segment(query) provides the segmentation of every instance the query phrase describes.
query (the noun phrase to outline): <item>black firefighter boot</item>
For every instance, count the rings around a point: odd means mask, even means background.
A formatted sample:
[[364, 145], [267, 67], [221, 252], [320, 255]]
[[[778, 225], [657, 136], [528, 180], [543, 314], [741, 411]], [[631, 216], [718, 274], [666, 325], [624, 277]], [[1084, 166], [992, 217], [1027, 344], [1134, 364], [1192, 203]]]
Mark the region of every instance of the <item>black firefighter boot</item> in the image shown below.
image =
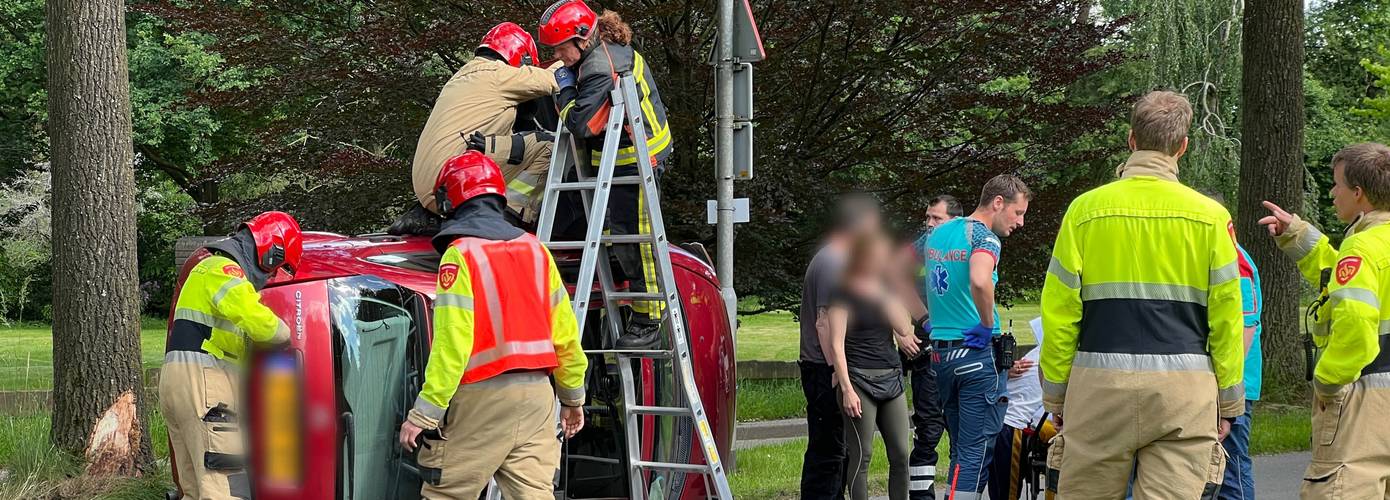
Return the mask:
[[652, 320], [646, 313], [629, 313], [624, 332], [615, 342], [615, 348], [621, 350], [654, 350], [659, 348], [661, 324], [660, 320]]

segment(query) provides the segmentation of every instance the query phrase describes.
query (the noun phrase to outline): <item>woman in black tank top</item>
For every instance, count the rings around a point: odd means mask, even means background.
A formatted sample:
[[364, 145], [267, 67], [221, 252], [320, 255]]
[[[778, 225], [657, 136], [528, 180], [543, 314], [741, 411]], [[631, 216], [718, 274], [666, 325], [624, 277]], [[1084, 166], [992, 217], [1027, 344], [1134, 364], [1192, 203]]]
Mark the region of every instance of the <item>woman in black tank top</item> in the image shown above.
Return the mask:
[[890, 257], [888, 241], [880, 235], [870, 234], [858, 238], [852, 244], [840, 285], [831, 298], [828, 314], [831, 338], [830, 355], [842, 406], [848, 455], [848, 473], [846, 477], [852, 500], [867, 499], [867, 474], [875, 429], [881, 433], [887, 448], [889, 463], [889, 495], [891, 500], [908, 499], [910, 441], [909, 412], [905, 401], [900, 357], [897, 352], [900, 348], [911, 358], [918, 354], [918, 342], [908, 312], [890, 291], [886, 278]]

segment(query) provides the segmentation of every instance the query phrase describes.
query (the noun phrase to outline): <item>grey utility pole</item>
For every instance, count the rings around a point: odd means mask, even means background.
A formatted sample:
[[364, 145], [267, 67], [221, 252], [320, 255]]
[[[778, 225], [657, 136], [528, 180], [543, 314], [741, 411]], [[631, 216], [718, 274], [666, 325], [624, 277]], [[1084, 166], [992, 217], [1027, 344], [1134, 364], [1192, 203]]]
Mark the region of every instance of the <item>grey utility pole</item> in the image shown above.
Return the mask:
[[734, 289], [733, 270], [734, 209], [733, 193], [734, 181], [733, 150], [734, 118], [733, 86], [734, 54], [734, 0], [719, 0], [718, 10], [719, 20], [718, 28], [719, 42], [716, 58], [717, 77], [716, 108], [717, 127], [716, 148], [717, 194], [716, 200], [717, 218], [716, 222], [717, 238], [717, 277], [721, 285], [721, 295], [729, 310], [730, 332], [736, 332], [737, 297]]

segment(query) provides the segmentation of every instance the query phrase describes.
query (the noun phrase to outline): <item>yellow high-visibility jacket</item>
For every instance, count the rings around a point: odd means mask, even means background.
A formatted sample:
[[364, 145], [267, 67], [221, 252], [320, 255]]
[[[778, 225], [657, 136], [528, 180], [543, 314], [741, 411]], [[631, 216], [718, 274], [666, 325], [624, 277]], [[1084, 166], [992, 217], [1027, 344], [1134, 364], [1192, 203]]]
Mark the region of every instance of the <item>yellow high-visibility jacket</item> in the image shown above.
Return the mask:
[[1073, 364], [1083, 357], [1088, 365], [1106, 368], [1159, 371], [1205, 369], [1208, 356], [1220, 390], [1221, 416], [1234, 417], [1244, 412], [1242, 306], [1236, 247], [1230, 215], [1220, 204], [1176, 181], [1176, 161], [1163, 153], [1139, 150], [1131, 158], [1120, 179], [1083, 194], [1070, 204], [1059, 231], [1042, 293], [1042, 312], [1045, 335], [1040, 358], [1045, 405], [1050, 412], [1061, 412]]
[[[1385, 342], [1390, 339], [1390, 308], [1381, 303], [1381, 297], [1390, 297], [1390, 223], [1390, 211], [1374, 211], [1364, 215], [1351, 225], [1340, 249], [1332, 247], [1328, 238], [1305, 221], [1297, 220], [1277, 240], [1281, 249], [1297, 262], [1301, 272], [1314, 286], [1319, 285], [1324, 270], [1332, 270], [1327, 284], [1328, 298], [1317, 312], [1318, 320], [1313, 333], [1314, 343], [1323, 350], [1314, 370], [1314, 386], [1321, 396], [1334, 396], [1345, 386], [1365, 376], [1390, 372], [1390, 355]], [[1390, 383], [1390, 376], [1374, 378], [1378, 382]]]
[[262, 343], [282, 343], [289, 339], [290, 331], [286, 324], [266, 306], [260, 303], [260, 294], [245, 278], [245, 272], [234, 260], [214, 253], [200, 262], [190, 271], [177, 296], [166, 352], [181, 351], [205, 352], [216, 358], [238, 364], [245, 356], [247, 340]]
[[[434, 336], [425, 373], [425, 383], [411, 412], [412, 421], [424, 428], [433, 428], [442, 420], [453, 397], [461, 383], [468, 383], [471, 362], [476, 365], [488, 362], [470, 358], [481, 355], [475, 345], [475, 330], [505, 331], [531, 324], [549, 325], [550, 337], [545, 346], [531, 346], [532, 342], [510, 342], [516, 346], [504, 350], [512, 356], [553, 355], [553, 375], [558, 399], [567, 406], [582, 406], [585, 401], [584, 377], [588, 362], [580, 343], [580, 333], [565, 285], [548, 250], [528, 234], [509, 243], [533, 245], [519, 263], [511, 263], [479, 261], [479, 268], [472, 267], [456, 241], [442, 256], [433, 311]], [[500, 314], [506, 307], [501, 301], [527, 301], [534, 304], [548, 303], [549, 318], [512, 318]], [[484, 328], [475, 328], [476, 308], [489, 308], [489, 324]], [[539, 256], [548, 264], [542, 274], [535, 272], [522, 272], [522, 268], [541, 265]], [[530, 273], [544, 278], [544, 290], [540, 290]], [[475, 279], [483, 284], [483, 290], [474, 290]], [[522, 291], [530, 291], [541, 296], [522, 296]], [[484, 258], [480, 251], [474, 258]]]

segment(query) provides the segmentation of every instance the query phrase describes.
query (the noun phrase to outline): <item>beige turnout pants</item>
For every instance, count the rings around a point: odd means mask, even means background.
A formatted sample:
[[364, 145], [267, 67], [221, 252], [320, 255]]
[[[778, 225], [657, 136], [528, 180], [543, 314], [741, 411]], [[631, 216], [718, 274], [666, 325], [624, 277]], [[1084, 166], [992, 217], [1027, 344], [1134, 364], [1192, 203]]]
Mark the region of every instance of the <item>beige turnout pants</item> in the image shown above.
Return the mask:
[[1386, 430], [1390, 411], [1390, 373], [1366, 375], [1345, 389], [1341, 400], [1324, 405], [1314, 403], [1312, 422], [1313, 443], [1312, 460], [1305, 473], [1300, 496], [1307, 500], [1355, 499], [1359, 500], [1390, 499], [1390, 433]]
[[523, 132], [510, 135], [488, 137], [484, 153], [498, 164], [507, 183], [506, 196], [509, 208], [521, 216], [522, 220], [528, 223], [533, 223], [538, 219], [553, 148], [553, 137], [547, 132]]
[[166, 423], [170, 440], [170, 453], [176, 466], [177, 482], [185, 500], [250, 498], [250, 485], [243, 463], [243, 440], [240, 432], [237, 371], [234, 366], [204, 353], [175, 351], [166, 354], [159, 381], [159, 405]]
[[495, 478], [504, 498], [511, 500], [554, 500], [553, 480], [558, 469], [561, 451], [556, 432], [555, 395], [547, 376], [542, 372], [506, 373], [478, 383], [461, 385], [451, 400], [440, 430], [441, 440], [426, 439], [418, 459], [421, 468], [439, 469], [439, 484], [424, 483], [421, 494], [426, 499], [472, 500], [477, 498], [490, 480]]
[[1215, 376], [1211, 371], [1143, 371], [1074, 367], [1068, 384], [1063, 415], [1063, 429], [1052, 443], [1048, 459], [1049, 469], [1060, 469], [1056, 498], [1068, 500], [1111, 500], [1123, 498], [1132, 473], [1138, 464], [1132, 497], [1137, 500], [1213, 499], [1224, 472], [1225, 453], [1218, 440], [1218, 394]]

